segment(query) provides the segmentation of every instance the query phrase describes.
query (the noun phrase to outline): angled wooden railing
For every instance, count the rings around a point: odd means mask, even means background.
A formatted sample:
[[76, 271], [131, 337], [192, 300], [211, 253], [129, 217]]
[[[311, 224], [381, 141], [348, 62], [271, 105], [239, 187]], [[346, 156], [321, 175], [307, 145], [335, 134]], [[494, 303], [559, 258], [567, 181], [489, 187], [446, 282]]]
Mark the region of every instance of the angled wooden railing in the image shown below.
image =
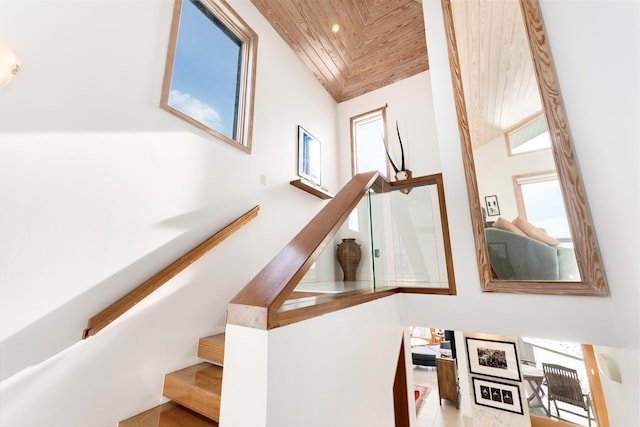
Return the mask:
[[[441, 209], [441, 216], [447, 258], [451, 257], [447, 222], [441, 174], [434, 175], [397, 182], [388, 182], [376, 172], [369, 172], [356, 175], [293, 239], [289, 244], [276, 255], [228, 304], [227, 323], [261, 329], [270, 329], [373, 300], [400, 292], [413, 292], [407, 288], [395, 287], [354, 292], [347, 298], [330, 298], [323, 303], [292, 311], [278, 312], [311, 266], [334, 238], [343, 223], [365, 195], [371, 189], [379, 193], [432, 184], [438, 185]], [[449, 289], [441, 289], [417, 290], [418, 293], [456, 294], [452, 263], [447, 261], [447, 267], [450, 284]]]
[[244, 214], [213, 235], [179, 258], [161, 271], [97, 314], [89, 319], [87, 328], [83, 331], [83, 339], [92, 336], [129, 310], [172, 278], [242, 227], [257, 216], [260, 206], [256, 206]]
[[378, 172], [369, 172], [357, 175], [295, 236], [292, 241], [271, 260], [232, 300], [228, 306], [227, 323], [235, 324], [263, 329], [270, 329], [278, 326], [277, 311], [327, 245], [332, 241], [340, 226], [379, 177]]

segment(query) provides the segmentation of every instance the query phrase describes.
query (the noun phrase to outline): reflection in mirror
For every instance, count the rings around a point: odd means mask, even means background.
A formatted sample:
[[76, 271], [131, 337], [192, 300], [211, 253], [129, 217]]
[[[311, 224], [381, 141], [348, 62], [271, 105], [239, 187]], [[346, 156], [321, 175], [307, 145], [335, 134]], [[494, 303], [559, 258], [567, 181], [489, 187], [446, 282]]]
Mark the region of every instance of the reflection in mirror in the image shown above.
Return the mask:
[[537, 150], [547, 149], [551, 149], [551, 142], [544, 113], [522, 125], [507, 131], [505, 135], [507, 142], [507, 149], [510, 156], [529, 152]]
[[482, 285], [488, 291], [606, 295], [607, 290], [577, 168], [573, 160], [574, 156], [537, 1], [533, 0], [483, 2], [479, 0], [443, 0], [456, 102], [463, 145], [463, 154]]

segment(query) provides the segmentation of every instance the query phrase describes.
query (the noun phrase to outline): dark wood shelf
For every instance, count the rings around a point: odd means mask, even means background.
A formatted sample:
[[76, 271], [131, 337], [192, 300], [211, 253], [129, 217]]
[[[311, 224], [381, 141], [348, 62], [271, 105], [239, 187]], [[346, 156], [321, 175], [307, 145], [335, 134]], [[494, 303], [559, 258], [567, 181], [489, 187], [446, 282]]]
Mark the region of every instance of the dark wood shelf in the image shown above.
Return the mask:
[[301, 179], [291, 180], [290, 183], [291, 185], [309, 193], [322, 199], [330, 199], [334, 196], [328, 192]]

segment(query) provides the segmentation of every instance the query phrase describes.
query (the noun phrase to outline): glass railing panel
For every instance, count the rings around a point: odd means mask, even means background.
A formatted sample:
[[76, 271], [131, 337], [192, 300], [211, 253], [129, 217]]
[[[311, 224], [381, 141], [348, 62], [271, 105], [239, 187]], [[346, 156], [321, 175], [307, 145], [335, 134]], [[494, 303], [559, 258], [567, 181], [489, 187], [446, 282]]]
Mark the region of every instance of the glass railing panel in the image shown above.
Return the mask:
[[[372, 257], [371, 229], [369, 199], [368, 193], [361, 200], [338, 231], [335, 236], [302, 279], [288, 300], [307, 298], [318, 299], [324, 296], [334, 297], [338, 294], [346, 293], [357, 290], [373, 288]], [[344, 268], [340, 265], [339, 254], [345, 264]], [[349, 252], [348, 247], [356, 248], [354, 252]], [[355, 268], [347, 265], [355, 263]], [[345, 279], [345, 269], [348, 276]], [[352, 268], [353, 274], [349, 275]]]
[[413, 187], [408, 193], [399, 190], [373, 195], [371, 203], [374, 242], [375, 278], [378, 285], [392, 285], [406, 287], [433, 288], [445, 288], [449, 287], [443, 234], [437, 184]]

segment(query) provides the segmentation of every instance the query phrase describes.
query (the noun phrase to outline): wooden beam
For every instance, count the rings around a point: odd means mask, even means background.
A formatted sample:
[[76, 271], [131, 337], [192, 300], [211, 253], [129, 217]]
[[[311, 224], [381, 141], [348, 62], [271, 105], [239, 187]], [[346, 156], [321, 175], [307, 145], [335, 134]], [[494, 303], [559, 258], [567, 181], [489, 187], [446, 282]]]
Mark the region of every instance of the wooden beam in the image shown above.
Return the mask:
[[595, 414], [596, 424], [599, 427], [610, 427], [607, 408], [598, 367], [594, 350], [592, 345], [582, 344], [581, 346], [586, 370], [589, 383], [589, 386], [593, 409]]

